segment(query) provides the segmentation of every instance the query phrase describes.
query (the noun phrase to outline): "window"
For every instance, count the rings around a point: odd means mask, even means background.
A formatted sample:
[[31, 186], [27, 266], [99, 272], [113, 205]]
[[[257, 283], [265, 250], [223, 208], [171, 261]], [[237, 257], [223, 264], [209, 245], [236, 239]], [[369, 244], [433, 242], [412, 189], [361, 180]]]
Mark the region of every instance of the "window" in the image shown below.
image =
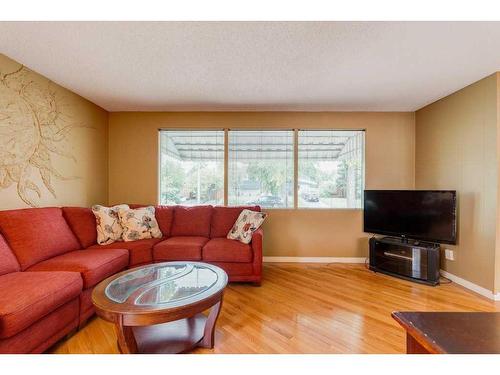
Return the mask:
[[294, 189], [293, 185], [294, 167], [294, 146], [292, 130], [278, 131], [250, 131], [230, 130], [228, 136], [228, 205], [241, 205], [254, 204], [269, 208], [294, 208]]
[[360, 130], [160, 130], [160, 140], [159, 203], [167, 204], [197, 205], [201, 204], [224, 205], [259, 205], [265, 208], [294, 208], [357, 209], [362, 208], [362, 198], [364, 187], [364, 131]]
[[179, 204], [188, 205], [211, 204], [224, 204], [224, 131], [209, 130], [205, 131], [185, 130], [161, 130], [160, 135], [160, 204]]
[[322, 131], [300, 130], [298, 136], [298, 208], [362, 208], [362, 196], [364, 188], [364, 131], [344, 131], [332, 130]]

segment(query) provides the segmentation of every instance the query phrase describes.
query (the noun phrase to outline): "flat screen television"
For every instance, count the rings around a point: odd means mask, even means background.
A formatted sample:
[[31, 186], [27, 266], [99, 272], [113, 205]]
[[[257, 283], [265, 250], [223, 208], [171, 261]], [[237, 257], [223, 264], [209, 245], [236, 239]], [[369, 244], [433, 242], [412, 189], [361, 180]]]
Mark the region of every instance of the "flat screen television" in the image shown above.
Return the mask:
[[440, 243], [455, 244], [457, 235], [456, 208], [456, 191], [420, 190], [364, 190], [364, 231], [368, 233], [380, 234]]

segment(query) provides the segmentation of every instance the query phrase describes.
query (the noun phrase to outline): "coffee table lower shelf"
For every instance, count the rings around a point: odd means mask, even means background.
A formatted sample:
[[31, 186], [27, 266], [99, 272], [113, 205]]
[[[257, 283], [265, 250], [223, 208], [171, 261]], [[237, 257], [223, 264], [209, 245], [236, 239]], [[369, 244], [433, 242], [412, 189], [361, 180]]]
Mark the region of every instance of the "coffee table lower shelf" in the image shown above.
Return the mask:
[[135, 349], [134, 343], [130, 343], [130, 335], [124, 348], [119, 339], [118, 342], [119, 349], [123, 353], [162, 354], [173, 354], [186, 352], [198, 346], [205, 347], [211, 347], [209, 340], [203, 340], [205, 335], [205, 328], [207, 321], [207, 317], [201, 313], [195, 316], [170, 322], [155, 325], [131, 327], [122, 327], [127, 330], [131, 330], [132, 335], [135, 340]]
[[215, 326], [221, 309], [224, 290], [228, 281], [227, 274], [220, 267], [200, 262], [165, 262], [125, 270], [102, 281], [92, 291], [92, 301], [97, 314], [102, 318], [114, 324], [119, 351], [124, 354], [143, 353], [163, 353], [170, 354], [186, 352], [196, 347], [214, 348]]

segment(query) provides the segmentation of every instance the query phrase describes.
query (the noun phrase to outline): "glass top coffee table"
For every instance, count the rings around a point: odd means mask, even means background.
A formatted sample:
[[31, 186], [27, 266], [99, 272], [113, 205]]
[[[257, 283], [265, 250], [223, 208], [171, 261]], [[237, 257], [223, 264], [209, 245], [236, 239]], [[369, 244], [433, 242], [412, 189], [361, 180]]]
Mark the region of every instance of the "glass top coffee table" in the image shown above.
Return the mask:
[[[166, 262], [130, 269], [117, 274], [103, 281], [95, 287], [91, 296], [98, 316], [115, 324], [119, 348], [122, 353], [181, 353], [198, 346], [213, 349], [215, 326], [222, 303], [223, 293], [228, 281], [227, 274], [221, 268], [201, 262]], [[201, 313], [209, 309], [211, 313], [207, 316]]]

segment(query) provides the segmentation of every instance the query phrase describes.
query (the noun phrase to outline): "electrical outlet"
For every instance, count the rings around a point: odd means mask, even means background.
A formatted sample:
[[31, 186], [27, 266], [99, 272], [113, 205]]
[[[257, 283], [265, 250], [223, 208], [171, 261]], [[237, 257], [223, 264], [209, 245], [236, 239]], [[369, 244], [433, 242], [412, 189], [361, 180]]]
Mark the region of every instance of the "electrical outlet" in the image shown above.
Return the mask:
[[450, 249], [445, 249], [445, 257], [448, 261], [449, 260], [453, 261], [454, 259], [454, 251]]

